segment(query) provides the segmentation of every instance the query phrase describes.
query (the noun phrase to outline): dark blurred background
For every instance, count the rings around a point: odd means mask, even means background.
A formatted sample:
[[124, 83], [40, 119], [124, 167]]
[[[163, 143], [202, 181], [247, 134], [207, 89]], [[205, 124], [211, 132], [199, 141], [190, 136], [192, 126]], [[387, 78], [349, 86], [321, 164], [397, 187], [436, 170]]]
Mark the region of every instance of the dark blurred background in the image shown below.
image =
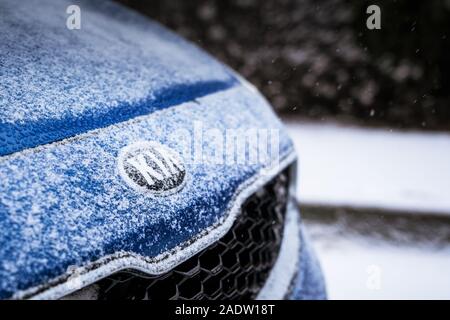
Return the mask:
[[[192, 0], [188, 1], [176, 0], [154, 1], [130, 0], [118, 1], [160, 22], [198, 45], [239, 72], [262, 91], [280, 114], [315, 120], [335, 120], [367, 125], [381, 125], [396, 128], [417, 128], [433, 130], [450, 130], [450, 0], [388, 0], [384, 1], [336, 0]], [[371, 3], [381, 7], [381, 30], [368, 30], [366, 26], [366, 9]]]

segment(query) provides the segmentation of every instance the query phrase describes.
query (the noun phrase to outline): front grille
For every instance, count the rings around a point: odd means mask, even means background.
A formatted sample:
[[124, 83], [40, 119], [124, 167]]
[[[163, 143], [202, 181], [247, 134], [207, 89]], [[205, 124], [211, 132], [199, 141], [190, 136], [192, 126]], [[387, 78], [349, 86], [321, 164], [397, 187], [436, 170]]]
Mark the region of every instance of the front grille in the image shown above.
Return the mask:
[[288, 193], [288, 174], [286, 170], [256, 192], [242, 205], [240, 214], [227, 234], [217, 242], [197, 254], [165, 274], [159, 275], [148, 275], [132, 270], [126, 270], [115, 273], [72, 295], [72, 297], [85, 296], [82, 291], [95, 290], [95, 297], [101, 300], [114, 299], [131, 299], [135, 300], [148, 299], [179, 299], [183, 300], [198, 299], [250, 299], [255, 298], [265, 282], [276, 260], [281, 243]]

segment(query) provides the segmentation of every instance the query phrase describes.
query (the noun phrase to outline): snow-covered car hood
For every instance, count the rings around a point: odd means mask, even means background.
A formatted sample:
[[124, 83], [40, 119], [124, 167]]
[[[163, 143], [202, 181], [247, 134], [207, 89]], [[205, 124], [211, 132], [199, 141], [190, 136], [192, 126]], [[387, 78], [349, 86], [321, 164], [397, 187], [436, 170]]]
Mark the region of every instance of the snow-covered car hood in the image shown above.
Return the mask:
[[236, 82], [235, 78], [218, 63], [187, 42], [145, 18], [107, 1], [81, 2], [81, 30], [70, 30], [66, 28], [66, 9], [71, 1], [31, 0], [17, 2], [8, 0], [1, 3], [0, 29], [2, 33], [1, 50], [1, 68], [0, 133], [1, 155], [40, 145], [139, 116], [233, 86]]
[[[82, 17], [82, 30], [68, 30], [65, 25], [67, 1], [2, 1], [0, 25], [3, 36], [0, 49], [0, 298], [25, 297], [40, 294], [44, 297], [54, 297], [74, 290], [115, 270], [134, 268], [153, 273], [161, 273], [205, 247], [223, 235], [231, 225], [242, 201], [295, 159], [292, 143], [268, 104], [259, 94], [238, 80], [231, 71], [196, 48], [154, 23], [115, 4], [97, 1], [94, 7], [86, 1], [81, 3]], [[129, 186], [121, 176], [117, 165], [120, 151], [136, 142], [155, 141], [183, 155], [182, 147], [172, 133], [181, 131], [194, 135], [196, 124], [202, 124], [202, 130], [217, 129], [221, 132], [231, 129], [276, 129], [279, 135], [279, 162], [273, 162], [233, 165], [200, 163], [184, 158], [186, 173], [185, 184], [178, 192], [164, 196], [148, 195]], [[210, 146], [210, 141], [204, 140], [199, 143], [206, 151]]]

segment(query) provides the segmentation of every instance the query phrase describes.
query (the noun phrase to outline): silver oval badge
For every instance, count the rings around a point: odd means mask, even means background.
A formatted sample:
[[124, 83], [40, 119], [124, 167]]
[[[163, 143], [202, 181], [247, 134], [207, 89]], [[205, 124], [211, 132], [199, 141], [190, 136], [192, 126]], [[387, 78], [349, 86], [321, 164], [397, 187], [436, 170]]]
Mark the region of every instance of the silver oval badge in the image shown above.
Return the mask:
[[120, 152], [118, 162], [118, 166], [120, 174], [127, 183], [136, 189], [154, 194], [161, 195], [171, 194], [181, 189], [184, 184], [186, 173], [185, 167], [181, 158], [176, 152], [169, 148], [156, 142], [145, 141], [143, 142], [137, 142], [124, 148]]

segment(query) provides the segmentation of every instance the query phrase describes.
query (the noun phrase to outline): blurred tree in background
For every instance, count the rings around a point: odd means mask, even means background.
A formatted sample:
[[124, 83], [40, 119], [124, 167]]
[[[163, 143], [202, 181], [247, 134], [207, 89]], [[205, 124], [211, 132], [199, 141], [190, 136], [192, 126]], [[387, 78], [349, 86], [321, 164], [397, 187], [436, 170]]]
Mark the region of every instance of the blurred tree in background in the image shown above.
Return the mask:
[[[383, 125], [398, 128], [416, 128], [450, 130], [450, 0], [387, 0], [383, 1], [337, 0], [192, 0], [188, 1], [176, 0], [152, 1], [118, 0], [160, 22], [198, 45], [239, 72], [258, 87], [280, 113], [300, 116], [311, 119], [334, 119], [362, 123], [366, 125]], [[381, 30], [367, 30], [366, 25], [366, 7], [372, 3], [381, 7]]]

